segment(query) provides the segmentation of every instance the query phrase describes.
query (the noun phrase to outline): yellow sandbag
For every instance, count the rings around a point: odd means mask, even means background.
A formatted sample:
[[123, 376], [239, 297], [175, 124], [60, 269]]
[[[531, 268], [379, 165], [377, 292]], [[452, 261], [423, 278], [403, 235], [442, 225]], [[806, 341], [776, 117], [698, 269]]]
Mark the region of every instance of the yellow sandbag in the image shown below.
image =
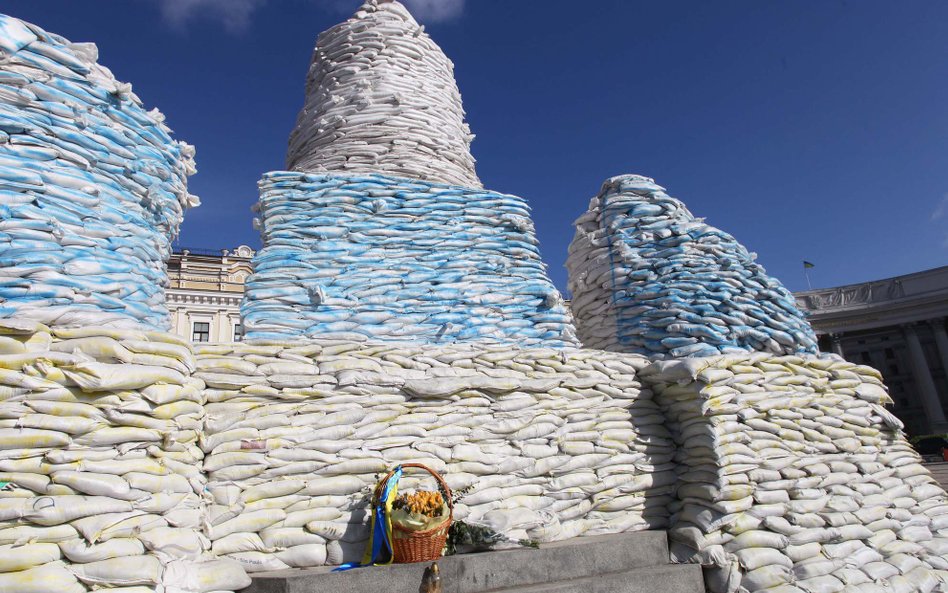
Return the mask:
[[153, 366], [133, 365], [124, 364], [120, 365], [107, 364], [95, 362], [82, 362], [77, 364], [64, 367], [65, 374], [79, 385], [83, 391], [90, 392], [116, 390], [134, 390], [160, 383], [167, 383], [179, 385], [185, 385], [186, 377], [180, 372], [167, 368]]
[[62, 561], [56, 561], [24, 571], [0, 574], [0, 593], [86, 593], [86, 588], [79, 582]]
[[32, 543], [24, 546], [0, 545], [0, 573], [22, 571], [61, 559], [61, 554], [59, 546], [53, 543]]

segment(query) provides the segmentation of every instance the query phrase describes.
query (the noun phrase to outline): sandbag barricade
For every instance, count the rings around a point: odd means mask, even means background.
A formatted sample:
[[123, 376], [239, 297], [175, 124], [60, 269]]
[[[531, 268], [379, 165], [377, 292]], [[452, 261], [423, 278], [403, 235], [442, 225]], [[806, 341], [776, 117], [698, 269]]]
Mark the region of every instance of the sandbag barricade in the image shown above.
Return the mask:
[[200, 466], [203, 455], [197, 443], [204, 419], [203, 383], [191, 377], [195, 365], [190, 346], [178, 337], [158, 332], [47, 327], [33, 322], [1, 320], [0, 325], [0, 491], [0, 593], [80, 593], [104, 587], [120, 593], [204, 593], [241, 588], [250, 580], [236, 563], [211, 558], [209, 541], [204, 534], [204, 479]]
[[319, 36], [307, 77], [305, 103], [290, 138], [287, 156], [287, 169], [306, 172], [375, 173], [480, 188], [481, 184], [476, 175], [470, 144], [474, 137], [464, 119], [461, 97], [453, 73], [453, 64], [400, 3], [369, 0], [349, 19], [324, 32]]
[[654, 390], [679, 448], [677, 501], [672, 505], [670, 539], [673, 560], [705, 564], [708, 590], [715, 593], [768, 591], [774, 593], [907, 592], [945, 590], [948, 577], [948, 496], [924, 468], [919, 457], [902, 435], [900, 421], [883, 407], [891, 401], [877, 371], [830, 356], [774, 356], [763, 353], [655, 363], [639, 374]]
[[[401, 462], [420, 462], [442, 474], [454, 491], [474, 487], [454, 508], [454, 519], [488, 527], [509, 540], [555, 541], [578, 536], [664, 528], [675, 477], [672, 462], [675, 451], [657, 405], [635, 376], [648, 360], [637, 356], [583, 350], [519, 349], [506, 347], [363, 345], [342, 341], [306, 342], [298, 345], [254, 343], [197, 346], [197, 376], [207, 384], [206, 430], [202, 440], [209, 491], [213, 498], [207, 520], [214, 554], [240, 561], [249, 572], [359, 561], [366, 546], [370, 492], [381, 474]], [[417, 487], [436, 488], [420, 476], [402, 477], [400, 491]]]
[[0, 318], [32, 319], [49, 325], [169, 328], [164, 289], [168, 284], [165, 263], [185, 210], [200, 202], [187, 191], [186, 178], [195, 172], [192, 146], [173, 140], [159, 110], [146, 111], [128, 84], [117, 81], [108, 69], [96, 63], [98, 51], [93, 43], [73, 43], [15, 18], [0, 15]]
[[591, 200], [588, 211], [575, 222], [576, 230], [567, 261], [572, 311], [580, 340], [586, 347], [643, 354], [653, 358], [699, 357], [750, 350], [780, 354], [817, 352], [816, 337], [790, 292], [777, 280], [769, 275], [734, 237], [695, 218], [682, 202], [667, 195], [652, 179], [636, 175], [623, 175], [606, 180], [599, 194]]
[[287, 339], [300, 337], [446, 344], [453, 342], [504, 343], [526, 346], [564, 347], [578, 345], [568, 310], [545, 272], [527, 203], [520, 197], [482, 190], [377, 175], [347, 176], [273, 172], [264, 175], [258, 207], [263, 248], [256, 253], [241, 308], [241, 317], [248, 339]]

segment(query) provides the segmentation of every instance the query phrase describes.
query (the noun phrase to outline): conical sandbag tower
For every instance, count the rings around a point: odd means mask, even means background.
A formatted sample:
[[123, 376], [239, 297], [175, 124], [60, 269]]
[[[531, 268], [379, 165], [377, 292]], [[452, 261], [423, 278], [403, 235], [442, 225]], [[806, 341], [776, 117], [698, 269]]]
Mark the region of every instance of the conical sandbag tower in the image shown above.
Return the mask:
[[367, 2], [352, 18], [326, 31], [319, 36], [307, 78], [305, 103], [290, 138], [287, 159], [287, 169], [304, 172], [377, 173], [475, 188], [481, 187], [470, 151], [473, 136], [465, 122], [460, 93], [453, 75], [453, 64], [399, 2]]
[[651, 179], [637, 175], [624, 175], [608, 179], [585, 213], [578, 219], [567, 262], [572, 309], [580, 338], [586, 347], [641, 354], [659, 358], [696, 357], [751, 350], [776, 354], [817, 353], [816, 336], [802, 312], [796, 307], [792, 294], [776, 279], [772, 278], [736, 238], [694, 217], [682, 202], [669, 196]]
[[248, 339], [278, 339], [314, 337], [354, 340], [497, 343], [557, 347], [577, 345], [569, 314], [542, 263], [528, 205], [522, 198], [481, 189], [468, 147], [471, 141], [451, 63], [399, 2], [369, 0], [351, 18], [320, 35], [308, 77], [305, 104], [290, 140], [287, 162], [291, 171], [268, 172], [260, 183], [259, 224], [264, 246], [255, 256], [241, 312]]

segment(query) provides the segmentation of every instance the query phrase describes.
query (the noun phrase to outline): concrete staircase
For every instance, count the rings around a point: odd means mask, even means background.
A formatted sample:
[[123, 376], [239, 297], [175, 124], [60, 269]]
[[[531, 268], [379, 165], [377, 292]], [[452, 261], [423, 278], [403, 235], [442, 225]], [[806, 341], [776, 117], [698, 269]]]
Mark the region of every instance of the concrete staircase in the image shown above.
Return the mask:
[[[539, 550], [526, 548], [447, 557], [438, 561], [445, 593], [704, 593], [701, 569], [698, 565], [670, 565], [665, 531], [648, 531], [629, 534], [589, 537], [542, 545]], [[330, 568], [295, 570], [253, 574], [253, 584], [240, 593], [414, 593], [418, 590], [425, 567], [431, 563], [417, 563], [358, 569], [334, 574]]]
[[930, 471], [932, 475], [939, 483], [942, 488], [948, 489], [948, 462], [928, 462], [923, 465]]

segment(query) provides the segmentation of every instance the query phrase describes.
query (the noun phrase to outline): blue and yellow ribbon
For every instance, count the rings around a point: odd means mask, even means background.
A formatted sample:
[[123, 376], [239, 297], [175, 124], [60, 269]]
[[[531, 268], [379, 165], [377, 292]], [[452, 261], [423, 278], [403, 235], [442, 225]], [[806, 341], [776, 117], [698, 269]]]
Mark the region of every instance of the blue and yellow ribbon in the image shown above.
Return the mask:
[[[392, 563], [394, 559], [394, 553], [392, 543], [392, 530], [391, 515], [393, 502], [397, 496], [398, 483], [403, 472], [402, 468], [399, 464], [392, 473], [391, 477], [387, 480], [378, 500], [373, 509], [371, 520], [370, 538], [363, 556], [361, 563], [344, 563], [332, 571], [341, 571], [373, 565], [387, 565]], [[387, 556], [383, 558], [383, 548], [387, 552]]]

